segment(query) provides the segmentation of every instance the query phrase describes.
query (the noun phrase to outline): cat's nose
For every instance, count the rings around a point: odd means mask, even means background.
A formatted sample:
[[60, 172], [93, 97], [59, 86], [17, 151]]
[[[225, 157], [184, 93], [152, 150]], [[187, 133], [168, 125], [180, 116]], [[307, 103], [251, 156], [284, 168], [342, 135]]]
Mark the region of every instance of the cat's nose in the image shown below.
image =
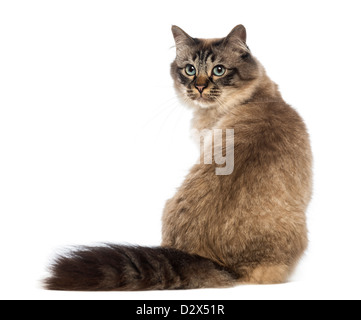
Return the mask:
[[202, 91], [207, 87], [205, 85], [199, 86], [201, 85], [197, 85], [195, 86], [200, 93], [204, 92]]

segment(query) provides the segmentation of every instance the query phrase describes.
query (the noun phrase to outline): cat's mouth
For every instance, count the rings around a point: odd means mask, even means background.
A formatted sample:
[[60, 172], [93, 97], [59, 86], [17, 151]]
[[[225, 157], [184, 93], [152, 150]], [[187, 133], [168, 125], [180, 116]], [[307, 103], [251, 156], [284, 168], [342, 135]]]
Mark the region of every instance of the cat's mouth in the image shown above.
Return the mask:
[[200, 101], [201, 102], [208, 103], [212, 103], [216, 102], [218, 96], [215, 95], [211, 93], [203, 93], [201, 94], [200, 94], [196, 100]]
[[194, 104], [203, 108], [208, 108], [215, 104], [217, 101], [217, 97], [219, 96], [219, 92], [212, 92], [214, 91], [208, 92], [201, 92], [203, 93], [192, 91], [194, 90], [187, 90], [187, 95], [188, 97]]
[[213, 98], [207, 96], [207, 95], [202, 94], [197, 97], [193, 99], [192, 99], [194, 103], [202, 108], [208, 108], [215, 104], [216, 100]]
[[210, 101], [208, 100], [210, 99], [205, 96], [201, 94], [200, 95], [196, 100], [204, 102]]
[[207, 103], [208, 102], [213, 102], [215, 101], [215, 97], [208, 95], [210, 94], [204, 93], [191, 93], [193, 94], [188, 94], [188, 96], [191, 100], [196, 101]]

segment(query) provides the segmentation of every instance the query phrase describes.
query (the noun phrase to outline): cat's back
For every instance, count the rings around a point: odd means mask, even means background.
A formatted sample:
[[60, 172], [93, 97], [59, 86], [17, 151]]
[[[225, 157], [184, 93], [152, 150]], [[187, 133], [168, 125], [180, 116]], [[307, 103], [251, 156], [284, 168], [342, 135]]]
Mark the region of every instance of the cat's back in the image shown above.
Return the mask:
[[249, 185], [249, 190], [255, 191], [258, 195], [257, 197], [270, 195], [271, 193], [277, 198], [281, 192], [288, 194], [287, 200], [295, 202], [301, 202], [302, 212], [306, 209], [312, 193], [312, 156], [309, 137], [304, 121], [296, 110], [282, 100], [259, 103], [250, 103], [242, 105], [221, 123], [223, 128], [234, 128], [235, 174], [242, 184]]
[[[259, 143], [263, 141], [267, 143], [272, 143], [272, 137], [275, 138], [275, 142], [282, 142], [291, 141], [292, 139], [301, 140], [306, 144], [309, 144], [309, 138], [304, 121], [295, 109], [282, 100], [277, 101], [261, 102], [251, 102], [244, 104], [233, 110], [222, 120], [222, 128], [234, 128], [239, 138], [249, 138], [248, 143]], [[247, 143], [247, 139], [243, 140]]]

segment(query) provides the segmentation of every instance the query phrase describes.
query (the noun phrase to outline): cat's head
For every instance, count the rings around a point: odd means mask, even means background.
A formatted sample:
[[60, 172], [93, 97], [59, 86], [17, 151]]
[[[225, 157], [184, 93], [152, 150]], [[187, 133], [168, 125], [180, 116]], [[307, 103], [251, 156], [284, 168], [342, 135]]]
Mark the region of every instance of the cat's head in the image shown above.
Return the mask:
[[246, 43], [246, 29], [241, 25], [237, 25], [230, 33], [227, 37], [220, 39], [197, 39], [190, 36], [177, 26], [173, 26], [172, 29], [176, 45], [176, 58], [171, 67], [171, 74], [174, 80], [175, 88], [180, 96], [185, 101], [192, 106], [204, 108], [211, 108], [228, 104], [233, 100], [242, 95], [242, 90], [247, 90], [251, 82], [258, 78], [259, 74], [259, 66], [256, 60], [252, 55]]

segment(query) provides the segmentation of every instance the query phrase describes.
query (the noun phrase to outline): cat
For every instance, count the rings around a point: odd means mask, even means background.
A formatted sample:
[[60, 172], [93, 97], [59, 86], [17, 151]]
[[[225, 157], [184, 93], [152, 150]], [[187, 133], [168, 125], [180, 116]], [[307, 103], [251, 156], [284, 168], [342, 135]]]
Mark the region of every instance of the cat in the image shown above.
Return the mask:
[[[312, 156], [309, 138], [305, 125], [298, 113], [283, 100], [276, 84], [270, 80], [261, 64], [253, 55], [247, 45], [245, 26], [237, 25], [225, 39], [205, 39], [193, 38], [177, 26], [172, 27], [176, 48], [176, 57], [170, 68], [176, 93], [194, 112], [192, 127], [197, 130], [233, 130], [234, 168], [229, 175], [215, 175], [215, 163], [207, 164], [200, 162], [193, 167], [173, 198], [167, 201], [163, 214], [162, 245], [158, 247], [143, 247], [106, 244], [95, 247], [83, 247], [55, 260], [50, 268], [51, 275], [45, 280], [45, 288], [53, 290], [117, 290], [121, 291], [211, 288], [231, 287], [240, 284], [273, 284], [286, 282], [308, 246], [306, 211], [312, 195]], [[225, 155], [227, 140], [223, 135], [221, 150]]]

